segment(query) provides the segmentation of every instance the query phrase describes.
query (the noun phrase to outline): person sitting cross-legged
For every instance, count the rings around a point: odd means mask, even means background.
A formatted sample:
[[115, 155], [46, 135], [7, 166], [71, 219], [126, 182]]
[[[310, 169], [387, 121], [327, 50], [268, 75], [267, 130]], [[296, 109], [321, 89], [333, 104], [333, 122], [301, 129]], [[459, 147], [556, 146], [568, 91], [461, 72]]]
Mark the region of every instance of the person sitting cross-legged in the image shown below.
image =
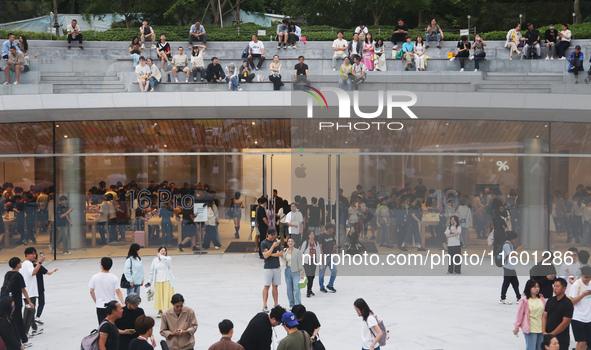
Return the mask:
[[185, 82], [189, 82], [189, 79], [191, 72], [190, 68], [188, 66], [188, 57], [184, 54], [184, 50], [181, 46], [178, 49], [178, 54], [172, 58], [172, 66], [173, 64], [172, 72], [174, 77], [174, 81], [178, 83], [177, 72], [185, 72], [186, 76]]

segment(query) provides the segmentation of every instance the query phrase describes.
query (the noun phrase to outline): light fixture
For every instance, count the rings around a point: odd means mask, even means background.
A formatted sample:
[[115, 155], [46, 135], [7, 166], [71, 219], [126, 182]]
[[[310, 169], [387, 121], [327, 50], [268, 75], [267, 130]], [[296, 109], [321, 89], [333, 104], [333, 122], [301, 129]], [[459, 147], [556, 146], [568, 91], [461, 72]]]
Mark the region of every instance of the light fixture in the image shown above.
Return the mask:
[[164, 148], [167, 148], [167, 146], [168, 145], [164, 144]]
[[154, 125], [155, 126], [157, 126], [159, 124], [155, 122]]
[[547, 124], [543, 126], [545, 126], [546, 129], [548, 126]]
[[253, 120], [252, 125], [255, 125], [255, 122]]
[[258, 144], [258, 141], [256, 140], [255, 139], [254, 144]]
[[64, 135], [64, 138], [68, 138], [68, 136], [66, 135]]
[[448, 123], [444, 124], [447, 126], [450, 124]]
[[539, 135], [536, 135], [536, 138], [539, 138]]
[[61, 126], [58, 124], [56, 124], [56, 128], [59, 128]]
[[438, 148], [439, 148], [439, 144], [436, 144], [435, 147]]

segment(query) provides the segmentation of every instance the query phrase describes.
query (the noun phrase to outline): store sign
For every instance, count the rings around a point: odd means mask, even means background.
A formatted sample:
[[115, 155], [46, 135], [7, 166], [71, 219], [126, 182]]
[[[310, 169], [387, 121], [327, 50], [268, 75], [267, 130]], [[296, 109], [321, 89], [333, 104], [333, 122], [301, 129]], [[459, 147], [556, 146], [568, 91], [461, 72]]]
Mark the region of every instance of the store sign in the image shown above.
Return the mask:
[[[353, 109], [357, 117], [365, 119], [373, 119], [378, 117], [382, 114], [384, 107], [384, 98], [386, 101], [387, 119], [392, 119], [392, 110], [395, 108], [400, 108], [412, 119], [419, 119], [409, 108], [417, 103], [417, 97], [415, 93], [407, 91], [387, 91], [380, 91], [374, 92], [378, 99], [376, 111], [369, 113], [361, 112], [359, 104], [359, 95], [358, 91], [353, 91]], [[349, 94], [343, 90], [338, 88], [323, 88], [321, 91], [310, 86], [306, 86], [313, 91], [305, 91], [312, 96], [308, 98], [307, 109], [307, 118], [313, 118], [313, 109], [314, 99], [318, 102], [321, 107], [329, 109], [326, 99], [323, 92], [332, 92], [338, 97], [338, 117], [346, 119], [351, 118], [351, 100]], [[394, 96], [409, 97], [410, 101], [393, 101]]]

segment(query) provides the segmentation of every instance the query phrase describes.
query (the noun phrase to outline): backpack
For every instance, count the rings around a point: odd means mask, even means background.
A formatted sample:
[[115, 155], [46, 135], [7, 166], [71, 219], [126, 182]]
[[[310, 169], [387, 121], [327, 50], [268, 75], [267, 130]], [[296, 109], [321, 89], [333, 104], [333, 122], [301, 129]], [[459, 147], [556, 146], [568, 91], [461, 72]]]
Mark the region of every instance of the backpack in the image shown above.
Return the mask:
[[[374, 314], [372, 315], [376, 318], [378, 325], [378, 326], [382, 332], [382, 335], [378, 342], [379, 346], [385, 346], [386, 342], [389, 337], [388, 336], [389, 331], [386, 328], [382, 320], [381, 320], [377, 317], [378, 316]], [[376, 336], [373, 331], [371, 327], [368, 326], [369, 329], [371, 334], [375, 337]]]
[[249, 49], [249, 45], [248, 43], [244, 51], [243, 52], [241, 57], [244, 59], [246, 59], [248, 56]]
[[14, 278], [16, 277], [16, 273], [7, 281], [5, 281], [0, 290], [0, 298], [9, 297], [11, 297], [12, 288], [14, 284]]
[[108, 322], [107, 320], [103, 320], [99, 325], [99, 329], [93, 329], [89, 335], [84, 337], [81, 342], [81, 350], [99, 350], [98, 342], [99, 340], [100, 335], [99, 330], [102, 325], [106, 322]]
[[506, 242], [502, 245], [501, 245], [494, 249], [494, 261], [496, 266], [499, 267], [503, 267], [503, 261], [506, 260], [507, 257], [505, 255], [505, 259], [502, 259], [501, 254], [503, 251], [505, 244], [509, 243], [508, 241], [504, 241]]

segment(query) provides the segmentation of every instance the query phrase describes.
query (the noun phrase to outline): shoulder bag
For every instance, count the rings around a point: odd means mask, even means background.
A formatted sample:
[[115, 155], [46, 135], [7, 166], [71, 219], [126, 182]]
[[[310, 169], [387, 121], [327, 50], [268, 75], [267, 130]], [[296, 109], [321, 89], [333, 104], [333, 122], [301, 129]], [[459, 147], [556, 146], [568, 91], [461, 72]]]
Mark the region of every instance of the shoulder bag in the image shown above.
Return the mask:
[[[123, 272], [120, 283], [120, 287], [123, 288], [127, 289], [128, 288], [132, 288], [131, 285], [131, 283], [126, 279], [125, 274]], [[128, 258], [130, 259], [130, 268], [131, 274], [133, 274], [132, 265], [132, 258]]]

